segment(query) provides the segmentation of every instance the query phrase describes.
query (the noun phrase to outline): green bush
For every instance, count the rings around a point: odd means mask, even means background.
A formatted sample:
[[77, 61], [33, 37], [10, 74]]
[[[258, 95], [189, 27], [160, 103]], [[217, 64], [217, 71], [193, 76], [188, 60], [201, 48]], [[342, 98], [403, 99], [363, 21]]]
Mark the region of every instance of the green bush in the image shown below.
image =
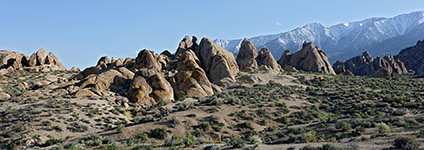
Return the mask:
[[306, 133], [304, 133], [301, 135], [302, 141], [302, 142], [306, 143], [310, 143], [317, 142], [316, 137], [316, 133], [314, 131], [310, 131]]
[[165, 144], [163, 145], [168, 146], [177, 146], [182, 144], [183, 142], [183, 141], [182, 137], [174, 134], [175, 135], [173, 135], [169, 137], [165, 140]]
[[376, 127], [377, 127], [380, 133], [390, 133], [390, 131], [391, 133], [390, 128], [387, 124], [383, 123], [377, 123]]
[[416, 140], [409, 137], [402, 137], [395, 139], [393, 143], [393, 144], [395, 147], [396, 148], [404, 150], [417, 150], [419, 146], [419, 144]]
[[167, 135], [166, 128], [155, 128], [155, 129], [151, 131], [150, 136], [151, 137], [158, 139], [165, 139], [166, 135]]

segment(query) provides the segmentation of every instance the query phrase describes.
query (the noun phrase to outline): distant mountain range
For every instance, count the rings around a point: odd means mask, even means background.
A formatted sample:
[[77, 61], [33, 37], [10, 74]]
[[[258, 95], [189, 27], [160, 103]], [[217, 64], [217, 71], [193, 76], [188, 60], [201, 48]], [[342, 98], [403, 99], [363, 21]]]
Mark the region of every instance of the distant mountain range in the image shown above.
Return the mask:
[[[424, 39], [424, 11], [411, 12], [413, 13], [399, 15], [392, 18], [371, 18], [360, 21], [339, 24], [331, 26], [327, 26], [320, 23], [312, 23], [287, 32], [277, 34], [257, 36], [249, 38], [255, 45], [259, 49], [265, 47], [269, 49], [276, 59], [279, 59], [285, 49], [293, 52], [297, 51], [301, 48], [304, 41], [311, 41], [321, 48], [325, 51], [331, 63], [333, 63], [337, 60], [344, 61], [350, 57], [362, 54], [365, 50], [374, 56], [382, 56], [388, 54], [396, 54], [402, 49], [413, 45], [419, 40]], [[231, 52], [238, 53], [242, 39], [228, 40], [220, 39], [216, 39], [215, 42], [222, 47]]]

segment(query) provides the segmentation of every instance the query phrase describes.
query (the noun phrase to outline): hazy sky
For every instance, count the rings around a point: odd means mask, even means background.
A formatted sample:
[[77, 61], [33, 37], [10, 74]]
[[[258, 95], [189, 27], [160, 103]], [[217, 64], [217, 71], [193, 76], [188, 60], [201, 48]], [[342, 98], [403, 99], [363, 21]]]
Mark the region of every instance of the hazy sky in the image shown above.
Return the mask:
[[181, 39], [186, 35], [194, 35], [200, 38], [205, 36], [211, 39], [232, 39], [285, 32], [312, 22], [318, 22], [327, 25], [332, 25], [344, 22], [358, 21], [370, 17], [392, 17], [396, 15], [424, 9], [424, 0], [418, 0], [285, 0], [216, 0], [212, 1], [194, 0], [81, 0], [0, 0], [0, 49], [14, 50], [29, 55], [41, 48], [54, 52], [68, 69], [73, 66], [83, 68], [94, 65], [100, 57], [106, 55], [110, 57], [136, 57], [137, 51], [146, 48], [158, 53], [166, 49], [174, 52]]

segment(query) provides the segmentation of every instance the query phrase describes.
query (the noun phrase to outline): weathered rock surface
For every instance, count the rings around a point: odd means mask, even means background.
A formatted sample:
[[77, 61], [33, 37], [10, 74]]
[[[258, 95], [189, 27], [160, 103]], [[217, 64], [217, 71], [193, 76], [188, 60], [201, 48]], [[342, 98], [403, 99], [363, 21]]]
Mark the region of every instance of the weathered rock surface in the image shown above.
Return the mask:
[[411, 47], [406, 48], [400, 51], [399, 54], [394, 57], [394, 58], [399, 60], [403, 62], [406, 68], [415, 72], [415, 74], [420, 75], [420, 76], [424, 75], [424, 40], [419, 40], [416, 45]]
[[[397, 60], [391, 55], [387, 55], [384, 57], [378, 57], [375, 59], [372, 58], [368, 52], [364, 52], [361, 56], [357, 56], [350, 59], [343, 63], [338, 61], [333, 66], [334, 70], [335, 69], [337, 74], [350, 74], [348, 73], [343, 73], [348, 71], [355, 75], [367, 76], [382, 77], [388, 77], [384, 75], [387, 71], [390, 75], [397, 74], [403, 74], [408, 73], [408, 72], [402, 61], [398, 60]], [[380, 69], [384, 69], [384, 71], [379, 71]]]
[[0, 100], [5, 100], [10, 98], [11, 96], [9, 94], [0, 92]]
[[286, 50], [278, 62], [283, 66], [284, 65], [289, 65], [294, 67], [299, 70], [301, 70], [315, 72], [326, 74], [335, 74], [335, 73], [329, 62], [327, 57], [324, 51], [311, 42], [305, 42], [302, 49], [291, 55], [290, 56], [290, 51]]
[[137, 57], [136, 58], [134, 67], [137, 69], [152, 69], [156, 71], [157, 71], [161, 70], [161, 66], [158, 63], [155, 57], [155, 55], [153, 51], [150, 51], [145, 49], [139, 52]]
[[217, 83], [221, 80], [225, 78], [229, 78], [234, 81], [235, 81], [235, 77], [238, 71], [238, 66], [234, 57], [232, 53], [227, 51], [215, 43], [211, 40], [207, 38], [202, 38], [201, 42], [200, 43], [199, 49], [196, 53], [201, 62], [202, 67], [206, 73], [209, 79], [212, 83]]
[[152, 89], [148, 84], [146, 80], [141, 76], [136, 76], [132, 81], [130, 85], [129, 92], [130, 101], [141, 105], [147, 107], [156, 104], [156, 101], [151, 97], [148, 95], [153, 91]]
[[24, 54], [23, 54], [16, 52], [5, 50], [0, 50], [0, 74], [4, 74], [14, 70], [25, 70], [23, 69], [30, 71], [46, 71], [63, 70], [65, 71], [66, 69], [61, 62], [59, 62], [58, 58], [55, 54], [51, 52], [49, 53], [43, 48], [38, 51], [34, 53], [29, 57]]
[[258, 65], [256, 61], [256, 57], [258, 56], [258, 52], [255, 46], [249, 39], [246, 38], [242, 41], [238, 55], [236, 60], [240, 70], [242, 71], [251, 72], [258, 68]]
[[0, 75], [7, 73], [12, 70], [22, 70], [24, 66], [28, 66], [28, 56], [21, 54], [20, 53], [6, 50], [0, 50], [0, 71]]
[[88, 97], [97, 95], [88, 89], [80, 89], [75, 93], [75, 97], [80, 98]]
[[272, 55], [270, 51], [266, 48], [262, 48], [259, 52], [258, 57], [257, 55], [256, 60], [260, 68], [262, 68], [268, 71], [271, 70], [278, 72], [279, 72], [283, 71], [281, 67], [277, 62], [273, 56]]
[[209, 96], [213, 94], [212, 84], [209, 81], [203, 69], [198, 65], [199, 61], [196, 56], [194, 52], [190, 50], [188, 50], [181, 54], [178, 63], [178, 73], [173, 77], [172, 82], [175, 92], [177, 98], [180, 98], [184, 96], [191, 97], [197, 97], [201, 98], [207, 96]]

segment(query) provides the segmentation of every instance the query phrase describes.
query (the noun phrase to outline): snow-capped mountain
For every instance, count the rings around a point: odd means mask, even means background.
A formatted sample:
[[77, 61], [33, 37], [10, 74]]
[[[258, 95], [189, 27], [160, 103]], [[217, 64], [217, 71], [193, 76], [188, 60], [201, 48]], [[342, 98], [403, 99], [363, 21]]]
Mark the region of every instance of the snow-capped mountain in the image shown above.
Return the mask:
[[[419, 11], [406, 14], [399, 15], [392, 18], [371, 18], [360, 21], [347, 23], [343, 23], [331, 26], [327, 26], [320, 23], [312, 23], [287, 32], [276, 34], [260, 36], [249, 38], [255, 45], [258, 49], [265, 47], [269, 49], [277, 60], [279, 59], [284, 50], [288, 49], [294, 52], [300, 49], [304, 41], [311, 41], [321, 48], [326, 51], [329, 60], [333, 63], [337, 60], [343, 61], [349, 58], [360, 54], [365, 51], [369, 51], [373, 57], [388, 54], [397, 54], [403, 48], [413, 45], [419, 40], [424, 39], [424, 11]], [[222, 47], [232, 52], [237, 53], [241, 43], [242, 39], [228, 40], [216, 39], [215, 42]]]

